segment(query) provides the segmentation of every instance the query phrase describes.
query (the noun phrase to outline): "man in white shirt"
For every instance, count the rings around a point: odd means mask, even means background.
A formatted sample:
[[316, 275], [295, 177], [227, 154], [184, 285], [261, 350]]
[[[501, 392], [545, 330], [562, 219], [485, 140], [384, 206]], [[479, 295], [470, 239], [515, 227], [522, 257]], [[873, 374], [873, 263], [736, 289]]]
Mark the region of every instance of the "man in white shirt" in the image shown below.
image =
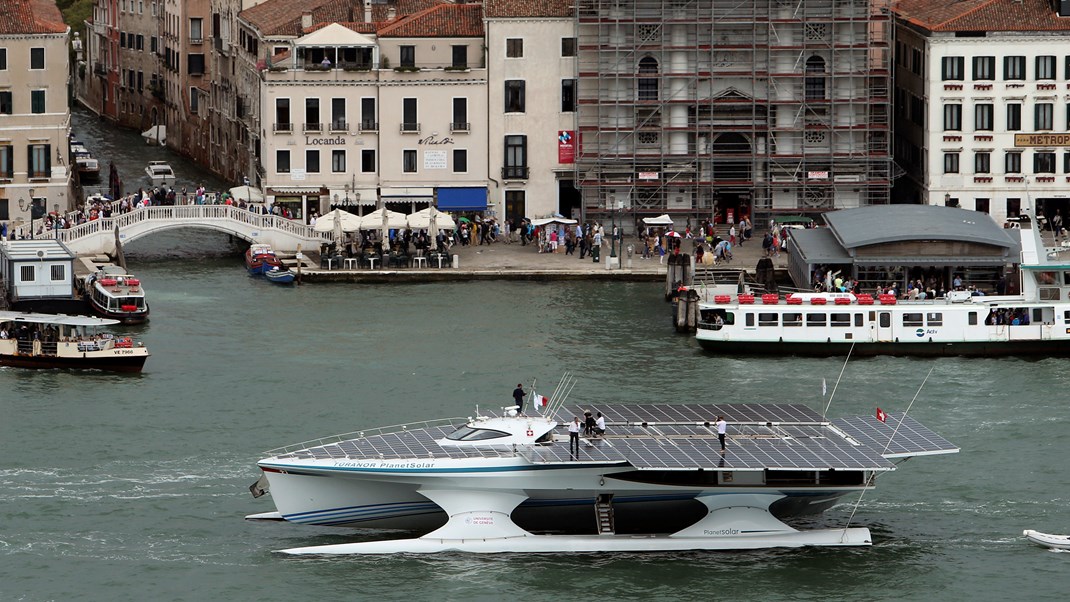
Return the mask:
[[579, 435], [582, 427], [578, 416], [575, 416], [573, 422], [568, 424], [569, 435], [570, 455], [574, 457], [578, 455], [579, 449]]
[[598, 412], [595, 424], [595, 432], [596, 436], [600, 437], [604, 437], [606, 429], [606, 423], [604, 418], [600, 412]]
[[723, 416], [718, 416], [716, 424], [718, 437], [721, 447], [721, 451], [724, 452], [726, 448], [725, 440], [726, 438], [727, 424]]

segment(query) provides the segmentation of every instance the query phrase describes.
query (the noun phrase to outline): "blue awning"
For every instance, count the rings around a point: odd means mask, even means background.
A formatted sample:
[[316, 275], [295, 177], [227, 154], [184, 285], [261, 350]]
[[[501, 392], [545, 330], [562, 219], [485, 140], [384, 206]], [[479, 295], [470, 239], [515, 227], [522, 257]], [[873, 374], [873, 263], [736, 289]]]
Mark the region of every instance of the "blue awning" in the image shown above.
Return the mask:
[[465, 187], [457, 188], [438, 188], [437, 208], [444, 211], [482, 211], [487, 209], [487, 188]]

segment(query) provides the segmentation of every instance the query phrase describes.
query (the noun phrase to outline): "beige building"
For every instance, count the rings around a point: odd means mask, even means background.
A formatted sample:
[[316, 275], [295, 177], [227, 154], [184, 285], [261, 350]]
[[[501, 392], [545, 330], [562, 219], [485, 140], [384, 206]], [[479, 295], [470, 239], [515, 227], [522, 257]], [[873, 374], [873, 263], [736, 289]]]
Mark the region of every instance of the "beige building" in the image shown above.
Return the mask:
[[70, 114], [67, 102], [69, 75], [68, 40], [69, 30], [52, 0], [0, 0], [0, 8], [5, 14], [0, 31], [0, 221], [13, 228], [49, 211], [70, 208], [71, 170], [69, 156]]
[[262, 80], [260, 94], [262, 183], [268, 199], [307, 220], [313, 210], [321, 214], [334, 205], [360, 205], [366, 212], [381, 203], [406, 213], [434, 204], [445, 210], [485, 210], [487, 201], [487, 105], [486, 72], [481, 54], [483, 41], [482, 6], [427, 2], [426, 7], [410, 15], [398, 15], [396, 5], [369, 5], [351, 15], [358, 21], [318, 21], [312, 11], [297, 15], [301, 34], [291, 38], [292, 21], [279, 22], [286, 3], [276, 0], [239, 14], [239, 25], [259, 34], [257, 46], [270, 49], [271, 58], [256, 66]]
[[577, 97], [575, 24], [571, 2], [567, 0], [536, 2], [521, 0], [488, 0], [486, 8], [486, 47], [489, 84], [489, 150], [491, 179], [491, 204], [497, 215], [516, 221], [520, 218], [548, 216], [557, 212], [568, 217], [580, 218], [580, 196], [575, 187], [574, 157], [577, 143], [576, 130]]
[[218, 165], [211, 143], [212, 131], [207, 117], [212, 103], [210, 82], [213, 75], [208, 58], [212, 50], [212, 41], [208, 34], [211, 21], [209, 0], [161, 0], [162, 8], [161, 42], [162, 47], [161, 68], [166, 118], [159, 123], [167, 126], [167, 145], [206, 166]]

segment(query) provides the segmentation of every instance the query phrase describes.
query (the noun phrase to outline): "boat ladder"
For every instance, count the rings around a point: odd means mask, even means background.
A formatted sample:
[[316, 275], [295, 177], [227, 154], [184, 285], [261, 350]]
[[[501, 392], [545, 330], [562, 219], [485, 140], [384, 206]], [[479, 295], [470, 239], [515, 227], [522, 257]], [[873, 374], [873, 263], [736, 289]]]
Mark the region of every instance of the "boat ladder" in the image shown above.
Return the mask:
[[615, 532], [614, 519], [614, 513], [612, 503], [612, 494], [601, 494], [596, 498], [595, 508], [598, 530], [598, 535], [613, 535]]

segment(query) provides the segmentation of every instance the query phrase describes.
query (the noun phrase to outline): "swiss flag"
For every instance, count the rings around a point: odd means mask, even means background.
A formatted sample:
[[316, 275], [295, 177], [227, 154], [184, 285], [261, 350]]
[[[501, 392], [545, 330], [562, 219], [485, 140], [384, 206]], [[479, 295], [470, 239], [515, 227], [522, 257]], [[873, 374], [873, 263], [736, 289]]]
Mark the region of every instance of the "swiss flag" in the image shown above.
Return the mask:
[[883, 423], [884, 422], [886, 422], [887, 416], [879, 407], [876, 410], [876, 418]]

